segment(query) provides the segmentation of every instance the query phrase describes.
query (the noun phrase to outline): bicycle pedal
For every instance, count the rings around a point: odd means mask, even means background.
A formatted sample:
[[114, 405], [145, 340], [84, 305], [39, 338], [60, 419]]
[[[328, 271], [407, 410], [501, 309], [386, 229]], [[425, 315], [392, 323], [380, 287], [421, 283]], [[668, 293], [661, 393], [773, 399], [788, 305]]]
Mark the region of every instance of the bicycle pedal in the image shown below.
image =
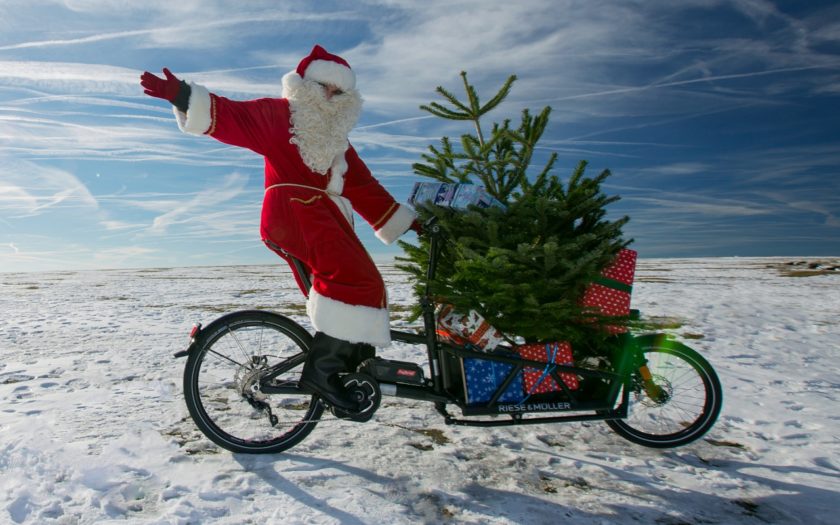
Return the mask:
[[356, 412], [350, 411], [333, 406], [331, 406], [330, 411], [336, 418], [356, 422], [368, 422], [373, 416], [373, 411], [369, 411]]

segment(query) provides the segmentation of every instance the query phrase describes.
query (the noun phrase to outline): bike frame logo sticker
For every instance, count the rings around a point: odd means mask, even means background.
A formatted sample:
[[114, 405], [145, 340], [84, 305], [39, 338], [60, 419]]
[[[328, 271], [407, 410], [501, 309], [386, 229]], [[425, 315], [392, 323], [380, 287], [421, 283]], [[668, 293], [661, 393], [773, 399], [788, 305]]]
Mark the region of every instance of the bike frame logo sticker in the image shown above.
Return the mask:
[[498, 405], [498, 411], [506, 413], [521, 412], [550, 411], [555, 411], [570, 410], [572, 407], [570, 403], [566, 402], [545, 402], [543, 403], [515, 404], [510, 404]]

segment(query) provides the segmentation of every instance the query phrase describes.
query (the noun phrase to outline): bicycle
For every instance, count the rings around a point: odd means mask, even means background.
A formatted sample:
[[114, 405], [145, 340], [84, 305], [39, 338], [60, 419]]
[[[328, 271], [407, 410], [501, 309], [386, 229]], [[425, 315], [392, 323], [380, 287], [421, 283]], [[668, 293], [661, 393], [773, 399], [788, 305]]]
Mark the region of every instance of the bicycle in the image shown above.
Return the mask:
[[[447, 425], [494, 426], [603, 420], [612, 430], [635, 444], [656, 448], [678, 447], [696, 441], [714, 425], [722, 406], [722, 386], [712, 366], [698, 352], [662, 334], [633, 335], [629, 333], [613, 335], [608, 343], [615, 362], [610, 367], [600, 368], [545, 363], [523, 359], [507, 348], [491, 354], [440, 338], [436, 332], [435, 303], [428, 283], [420, 302], [424, 330], [419, 333], [391, 330], [393, 340], [427, 347], [428, 371], [415, 363], [376, 358], [364, 360], [355, 371], [343, 375], [343, 383], [362, 408], [352, 413], [330, 408], [336, 417], [361, 423], [370, 420], [379, 407], [383, 395], [432, 402]], [[297, 382], [313, 336], [292, 319], [270, 311], [244, 310], [224, 315], [204, 327], [198, 322], [192, 329], [187, 349], [177, 352], [174, 357], [187, 357], [183, 380], [185, 400], [192, 419], [205, 436], [221, 447], [236, 453], [279, 453], [296, 445], [309, 435], [322, 419], [327, 405], [318, 395], [300, 387]], [[505, 364], [510, 370], [489, 398], [479, 403], [469, 403], [465, 392], [464, 359], [476, 359]], [[504, 393], [524, 369], [539, 370], [553, 378], [561, 391], [511, 401]], [[442, 233], [432, 221], [423, 228], [430, 237], [429, 282], [434, 278]], [[572, 374], [599, 387], [595, 393], [573, 390], [566, 385], [561, 374]], [[303, 263], [290, 257], [308, 288]], [[446, 408], [452, 404], [461, 410], [461, 418], [453, 416]]]

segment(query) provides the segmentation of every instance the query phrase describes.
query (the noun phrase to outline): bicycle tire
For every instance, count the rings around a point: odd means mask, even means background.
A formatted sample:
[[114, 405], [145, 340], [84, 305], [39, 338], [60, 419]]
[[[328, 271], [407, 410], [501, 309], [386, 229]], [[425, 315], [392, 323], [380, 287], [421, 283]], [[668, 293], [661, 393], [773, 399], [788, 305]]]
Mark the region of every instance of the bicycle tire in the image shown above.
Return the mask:
[[639, 372], [635, 371], [633, 377], [627, 418], [605, 421], [610, 428], [624, 438], [639, 445], [655, 448], [668, 448], [686, 445], [701, 437], [714, 425], [722, 407], [722, 389], [720, 381], [712, 366], [698, 353], [685, 345], [662, 337], [637, 339], [655, 382], [668, 392], [667, 400], [653, 400], [643, 386]]
[[286, 362], [291, 368], [278, 377], [279, 382], [297, 383], [302, 367], [303, 357], [310, 347], [312, 336], [297, 323], [281, 315], [264, 311], [250, 310], [231, 313], [214, 321], [201, 331], [185, 365], [183, 381], [185, 400], [191, 417], [203, 434], [217, 445], [234, 453], [265, 454], [281, 452], [294, 446], [311, 433], [323, 413], [324, 407], [313, 394], [300, 394], [266, 395], [254, 390], [262, 371]]

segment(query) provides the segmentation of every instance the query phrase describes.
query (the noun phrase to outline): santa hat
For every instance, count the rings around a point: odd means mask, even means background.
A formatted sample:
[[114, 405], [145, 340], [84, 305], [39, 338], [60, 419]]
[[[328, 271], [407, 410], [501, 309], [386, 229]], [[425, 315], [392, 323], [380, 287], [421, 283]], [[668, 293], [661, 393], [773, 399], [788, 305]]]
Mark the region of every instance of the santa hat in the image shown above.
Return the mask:
[[301, 78], [321, 83], [333, 85], [345, 91], [355, 89], [356, 78], [347, 61], [336, 55], [331, 54], [319, 45], [315, 45], [309, 55], [301, 60], [295, 71]]

